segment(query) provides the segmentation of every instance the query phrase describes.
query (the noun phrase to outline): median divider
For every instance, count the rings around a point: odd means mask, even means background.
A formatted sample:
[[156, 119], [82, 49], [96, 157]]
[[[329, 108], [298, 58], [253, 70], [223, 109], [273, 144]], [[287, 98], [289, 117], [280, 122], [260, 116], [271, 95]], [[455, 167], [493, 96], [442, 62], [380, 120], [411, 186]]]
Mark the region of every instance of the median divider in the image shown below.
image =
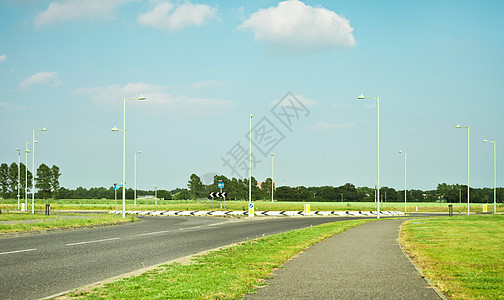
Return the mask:
[[[352, 217], [376, 217], [377, 213], [376, 211], [311, 211], [307, 212], [306, 210], [302, 211], [259, 211], [255, 210], [254, 215], [259, 217], [274, 216], [280, 217], [291, 216], [329, 216]], [[228, 216], [248, 216], [249, 211], [126, 211], [126, 214], [134, 215], [163, 216], [219, 216], [223, 217]], [[380, 211], [380, 214], [384, 216], [405, 216], [404, 212], [398, 211]], [[110, 211], [111, 214], [121, 214], [121, 211]]]

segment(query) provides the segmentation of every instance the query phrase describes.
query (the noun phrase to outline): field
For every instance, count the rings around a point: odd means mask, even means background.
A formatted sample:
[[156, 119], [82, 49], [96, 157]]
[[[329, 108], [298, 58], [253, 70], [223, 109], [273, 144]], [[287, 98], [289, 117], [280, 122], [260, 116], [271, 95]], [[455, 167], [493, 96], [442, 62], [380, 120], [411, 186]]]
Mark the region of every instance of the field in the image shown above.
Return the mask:
[[486, 216], [473, 216], [441, 217], [406, 221], [401, 228], [401, 243], [405, 250], [427, 277], [436, 285], [451, 299], [504, 299], [504, 215], [496, 215]]
[[[220, 205], [219, 201], [203, 200], [158, 200], [158, 205], [154, 205], [152, 198], [147, 205], [147, 199], [137, 200], [137, 205], [135, 208], [133, 200], [126, 200], [126, 210], [248, 210], [248, 201], [226, 201], [225, 205], [226, 209], [220, 209]], [[331, 211], [365, 211], [376, 210], [374, 202], [288, 202], [254, 201], [255, 206], [255, 210], [280, 211], [302, 211], [304, 204], [310, 204], [312, 211], [320, 210]], [[58, 210], [115, 210], [116, 205], [114, 200], [106, 199], [59, 199], [57, 200], [49, 199], [47, 200], [35, 200], [35, 209], [38, 211], [44, 211], [46, 203], [51, 205], [51, 209]], [[407, 203], [408, 212], [448, 212], [448, 203], [419, 202]], [[384, 202], [381, 205], [381, 211], [391, 210], [398, 211], [404, 211], [404, 203], [398, 202]], [[13, 199], [8, 199], [0, 201], [0, 209], [6, 209], [13, 210], [17, 209], [17, 200]], [[463, 213], [467, 211], [467, 205], [463, 203], [453, 203], [453, 210], [457, 213]], [[483, 213], [483, 204], [479, 204], [472, 203], [470, 207], [472, 212]], [[117, 209], [122, 211], [122, 199], [117, 199]], [[498, 211], [504, 212], [504, 204], [497, 204]], [[493, 204], [488, 204], [488, 212], [493, 212]], [[28, 202], [28, 210], [31, 210], [31, 199]]]

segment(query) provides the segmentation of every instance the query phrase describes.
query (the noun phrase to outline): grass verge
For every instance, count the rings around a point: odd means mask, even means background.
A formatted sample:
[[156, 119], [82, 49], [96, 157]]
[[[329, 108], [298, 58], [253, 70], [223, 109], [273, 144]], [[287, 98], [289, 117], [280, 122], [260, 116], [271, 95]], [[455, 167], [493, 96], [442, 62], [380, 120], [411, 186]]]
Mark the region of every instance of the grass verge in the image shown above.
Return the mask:
[[251, 292], [276, 268], [301, 251], [312, 245], [355, 226], [372, 220], [352, 220], [324, 224], [312, 227], [274, 235], [242, 243], [238, 245], [197, 257], [188, 265], [175, 264], [164, 265], [138, 276], [123, 279], [116, 282], [107, 284], [90, 292], [78, 292], [71, 295], [78, 298], [97, 299], [234, 299]]
[[491, 216], [466, 216], [433, 218], [417, 220], [411, 220], [403, 223], [401, 230], [401, 243], [409, 255], [432, 283], [439, 287], [443, 293], [452, 299], [504, 299], [504, 215], [493, 215]]
[[105, 224], [116, 224], [122, 222], [130, 222], [136, 220], [136, 218], [132, 217], [124, 219], [120, 215], [100, 214], [95, 215], [77, 216], [73, 217], [69, 216], [68, 217], [62, 216], [51, 216], [48, 218], [43, 218], [43, 215], [37, 215], [37, 221], [30, 223], [0, 224], [0, 233], [5, 233], [29, 231], [42, 230], [58, 228], [72, 228]]
[[49, 216], [37, 214], [25, 213], [10, 212], [8, 213], [3, 212], [0, 216], [0, 221], [9, 221], [24, 220], [45, 219], [52, 219], [56, 217], [54, 216]]

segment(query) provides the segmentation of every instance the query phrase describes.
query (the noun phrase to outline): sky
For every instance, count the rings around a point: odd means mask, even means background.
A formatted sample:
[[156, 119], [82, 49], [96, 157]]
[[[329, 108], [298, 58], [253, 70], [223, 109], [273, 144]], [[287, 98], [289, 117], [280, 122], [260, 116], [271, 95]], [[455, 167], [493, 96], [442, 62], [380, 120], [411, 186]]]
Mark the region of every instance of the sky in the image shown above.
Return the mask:
[[[504, 34], [504, 1], [429, 0], [425, 1], [304, 0], [214, 1], [57, 0], [53, 1], [0, 0], [0, 162], [18, 162], [18, 147], [24, 164], [26, 142], [32, 141], [33, 130], [46, 127], [47, 131], [36, 131], [35, 164], [58, 165], [61, 171], [60, 185], [67, 188], [111, 186], [122, 179], [123, 131], [113, 132], [112, 127], [123, 129], [123, 106], [126, 101], [126, 185], [133, 188], [135, 152], [142, 151], [137, 156], [137, 189], [172, 189], [186, 186], [190, 175], [196, 173], [207, 185], [215, 173], [238, 178], [248, 177], [249, 151], [249, 127], [252, 126], [252, 176], [261, 181], [273, 175], [278, 186], [339, 186], [348, 182], [358, 186], [375, 186], [377, 179], [377, 101], [373, 99], [358, 100], [356, 96], [379, 97], [380, 121], [380, 185], [404, 190], [404, 156], [399, 150], [407, 153], [407, 189], [435, 190], [438, 183], [467, 184], [467, 128], [455, 129], [456, 124], [470, 127], [470, 187], [493, 187], [493, 144], [481, 142], [484, 138], [497, 142], [497, 186], [503, 186], [498, 170], [503, 170], [503, 133]], [[144, 101], [122, 99], [146, 97]]]

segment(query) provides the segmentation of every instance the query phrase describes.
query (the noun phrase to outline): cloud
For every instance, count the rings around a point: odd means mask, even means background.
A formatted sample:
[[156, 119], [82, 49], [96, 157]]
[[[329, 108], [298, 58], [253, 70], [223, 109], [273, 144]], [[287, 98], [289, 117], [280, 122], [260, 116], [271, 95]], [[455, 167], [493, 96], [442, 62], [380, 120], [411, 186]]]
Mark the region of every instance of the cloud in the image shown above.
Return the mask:
[[229, 84], [227, 82], [223, 82], [216, 80], [206, 80], [202, 81], [196, 82], [190, 85], [189, 84], [189, 88], [198, 88], [196, 89], [203, 88], [208, 88], [221, 86]]
[[204, 25], [207, 21], [216, 17], [217, 9], [208, 5], [200, 4], [193, 4], [188, 1], [176, 7], [168, 1], [160, 3], [152, 10], [144, 14], [140, 14], [138, 17], [138, 22], [143, 25], [164, 29], [177, 30], [181, 30], [186, 27], [195, 25], [199, 26]]
[[72, 20], [101, 19], [110, 19], [114, 17], [113, 13], [118, 7], [132, 0], [105, 0], [107, 1], [99, 0], [58, 0], [50, 3], [47, 9], [36, 16], [34, 20], [34, 27], [39, 30], [54, 23], [65, 23]]
[[1, 63], [6, 61], [6, 55], [0, 55], [0, 63]]
[[355, 126], [355, 123], [350, 123], [336, 124], [320, 121], [313, 126], [313, 129], [318, 130], [327, 130], [342, 129], [346, 129], [351, 128]]
[[237, 28], [244, 30], [250, 30], [254, 33], [255, 39], [275, 48], [292, 51], [303, 51], [318, 50], [338, 47], [353, 46], [356, 44], [349, 21], [334, 12], [321, 7], [314, 7], [307, 5], [300, 1], [296, 0], [289, 0], [278, 3], [278, 6], [260, 10], [254, 13]]
[[105, 87], [83, 88], [74, 90], [73, 93], [79, 95], [88, 95], [97, 103], [101, 105], [112, 106], [121, 105], [122, 98], [130, 98], [142, 95], [146, 97], [146, 106], [153, 107], [158, 110], [161, 109], [177, 110], [191, 113], [204, 112], [209, 109], [216, 108], [223, 108], [235, 105], [232, 101], [228, 101], [215, 98], [208, 98], [192, 97], [183, 95], [173, 96], [167, 92], [168, 87], [163, 85], [156, 85], [139, 82], [137, 83], [130, 83], [123, 86], [116, 84]]
[[[317, 104], [318, 102], [312, 99], [310, 99], [302, 95], [296, 94], [298, 95], [293, 95], [296, 100], [304, 106], [312, 106]], [[288, 101], [281, 101], [279, 104], [279, 100], [275, 100], [270, 103], [272, 105], [276, 105], [278, 102], [279, 106], [292, 106], [292, 103]]]
[[57, 72], [40, 72], [31, 76], [20, 83], [19, 86], [22, 89], [28, 89], [32, 87], [30, 86], [37, 85], [51, 85], [52, 87], [56, 87], [62, 84], [58, 77]]

